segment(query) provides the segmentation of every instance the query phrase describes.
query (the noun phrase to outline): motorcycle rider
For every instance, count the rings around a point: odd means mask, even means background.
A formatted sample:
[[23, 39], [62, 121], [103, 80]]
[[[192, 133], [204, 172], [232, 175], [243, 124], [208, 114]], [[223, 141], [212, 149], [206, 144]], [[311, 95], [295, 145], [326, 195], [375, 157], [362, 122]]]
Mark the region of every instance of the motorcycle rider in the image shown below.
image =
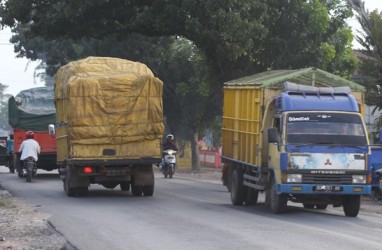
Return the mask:
[[35, 160], [36, 163], [38, 159], [38, 154], [40, 154], [40, 150], [41, 150], [39, 143], [35, 140], [34, 139], [34, 132], [32, 131], [27, 131], [26, 134], [26, 140], [23, 141], [20, 146], [19, 151], [20, 152], [21, 152], [20, 162], [22, 167], [24, 167], [24, 160], [28, 158], [29, 157], [33, 157]]
[[[166, 142], [162, 144], [162, 151], [164, 151], [170, 149], [175, 150], [173, 151], [178, 151], [178, 149], [174, 142], [174, 136], [172, 134], [168, 134], [166, 137]], [[162, 171], [164, 164], [164, 153], [162, 153], [162, 158], [161, 171]]]

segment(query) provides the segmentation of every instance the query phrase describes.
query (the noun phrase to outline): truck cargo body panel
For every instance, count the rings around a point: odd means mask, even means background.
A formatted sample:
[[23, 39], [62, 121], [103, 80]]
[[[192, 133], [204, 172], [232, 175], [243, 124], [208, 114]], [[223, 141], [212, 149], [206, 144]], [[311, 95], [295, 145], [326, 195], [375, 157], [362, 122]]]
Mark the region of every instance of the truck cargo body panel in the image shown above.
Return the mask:
[[[66, 161], [66, 163], [71, 165], [78, 166], [85, 166], [89, 165], [94, 166], [106, 166], [104, 167], [113, 166], [121, 166], [136, 165], [140, 165], [140, 164], [144, 165], [156, 163], [160, 163], [161, 162], [161, 158], [144, 158], [136, 159], [128, 158], [124, 159], [120, 158], [122, 159], [92, 159], [94, 160], [86, 159], [70, 159]], [[62, 163], [64, 162], [60, 162], [58, 163]]]

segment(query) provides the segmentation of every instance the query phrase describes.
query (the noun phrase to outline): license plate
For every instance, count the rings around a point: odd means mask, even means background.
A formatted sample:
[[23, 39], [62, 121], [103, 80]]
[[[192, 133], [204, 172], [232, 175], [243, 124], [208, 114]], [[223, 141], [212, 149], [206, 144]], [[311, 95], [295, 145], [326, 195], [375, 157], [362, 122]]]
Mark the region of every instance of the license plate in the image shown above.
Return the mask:
[[342, 187], [337, 185], [318, 185], [317, 184], [315, 192], [316, 191], [321, 192], [338, 192], [342, 191]]
[[111, 170], [107, 170], [106, 174], [107, 176], [111, 176], [124, 175], [124, 171], [122, 170], [117, 170], [109, 169]]

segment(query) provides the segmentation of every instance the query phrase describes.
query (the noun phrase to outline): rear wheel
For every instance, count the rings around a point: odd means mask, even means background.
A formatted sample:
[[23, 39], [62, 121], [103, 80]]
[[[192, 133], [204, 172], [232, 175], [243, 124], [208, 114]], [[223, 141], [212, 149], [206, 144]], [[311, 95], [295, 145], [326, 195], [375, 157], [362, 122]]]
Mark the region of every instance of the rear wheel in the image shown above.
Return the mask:
[[257, 204], [258, 196], [258, 191], [252, 188], [247, 187], [246, 199], [245, 200], [245, 205], [253, 205]]
[[154, 186], [152, 185], [148, 185], [143, 187], [143, 192], [144, 196], [153, 196], [154, 188]]
[[328, 205], [326, 204], [316, 204], [316, 209], [325, 210], [326, 209]]
[[245, 200], [246, 196], [246, 189], [243, 184], [243, 175], [240, 169], [236, 168], [237, 169], [234, 169], [232, 173], [231, 188], [231, 201], [233, 205], [242, 205]]
[[281, 213], [285, 211], [286, 210], [287, 202], [287, 197], [281, 194], [279, 195], [277, 194], [275, 177], [273, 175], [270, 182], [270, 184], [269, 190], [267, 193], [269, 197], [269, 199], [270, 209], [275, 213]]
[[132, 185], [132, 195], [135, 196], [141, 196], [143, 191], [143, 187], [142, 186]]
[[349, 196], [343, 197], [343, 209], [346, 216], [351, 217], [355, 217], [358, 215], [360, 208], [361, 198], [360, 200], [360, 195], [356, 195], [358, 196]]
[[304, 208], [309, 209], [314, 209], [314, 204], [311, 204], [303, 203]]
[[86, 186], [82, 186], [84, 187], [79, 187], [77, 188], [77, 192], [78, 196], [87, 196], [88, 194], [88, 187]]
[[68, 165], [66, 165], [65, 168], [65, 177], [63, 181], [63, 186], [64, 190], [67, 195], [67, 196], [72, 197], [76, 195], [77, 191], [76, 189], [71, 187], [70, 184], [70, 170]]
[[122, 182], [121, 184], [120, 182], [120, 187], [122, 191], [129, 191], [130, 189], [130, 182]]
[[31, 182], [32, 178], [32, 174], [33, 174], [32, 170], [30, 170], [29, 171], [28, 166], [26, 171], [27, 173], [26, 178], [26, 182]]

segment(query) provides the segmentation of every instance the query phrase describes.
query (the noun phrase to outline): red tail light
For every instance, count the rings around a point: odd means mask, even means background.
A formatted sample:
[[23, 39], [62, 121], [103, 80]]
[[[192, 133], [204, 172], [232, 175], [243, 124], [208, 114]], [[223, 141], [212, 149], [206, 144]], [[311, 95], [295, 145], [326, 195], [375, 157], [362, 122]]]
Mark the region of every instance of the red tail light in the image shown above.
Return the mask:
[[93, 171], [92, 167], [88, 166], [86, 166], [83, 168], [83, 172], [86, 174], [91, 174]]

